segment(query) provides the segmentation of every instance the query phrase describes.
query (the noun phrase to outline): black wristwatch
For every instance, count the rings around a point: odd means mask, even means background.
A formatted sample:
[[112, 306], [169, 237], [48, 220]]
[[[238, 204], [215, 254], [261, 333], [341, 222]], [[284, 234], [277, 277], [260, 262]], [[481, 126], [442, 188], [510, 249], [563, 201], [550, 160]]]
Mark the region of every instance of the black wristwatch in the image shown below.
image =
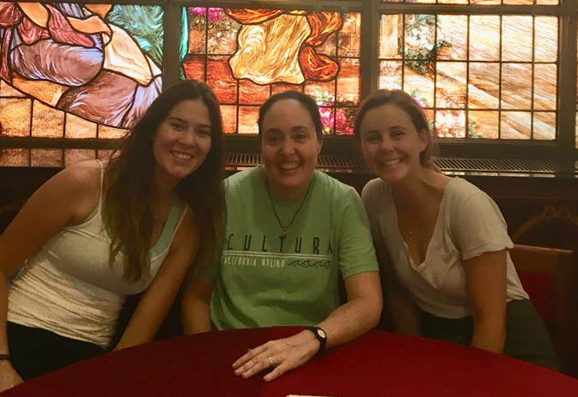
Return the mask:
[[313, 333], [316, 339], [320, 342], [320, 346], [318, 351], [317, 352], [314, 357], [321, 357], [325, 349], [326, 344], [327, 340], [327, 335], [325, 331], [321, 328], [316, 326], [311, 326], [307, 328], [307, 329]]

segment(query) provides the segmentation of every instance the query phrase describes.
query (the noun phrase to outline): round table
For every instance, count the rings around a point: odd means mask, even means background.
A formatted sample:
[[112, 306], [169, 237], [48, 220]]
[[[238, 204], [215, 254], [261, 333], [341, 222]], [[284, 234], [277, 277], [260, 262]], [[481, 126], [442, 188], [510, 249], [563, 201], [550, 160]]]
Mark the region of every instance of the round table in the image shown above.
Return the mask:
[[578, 396], [578, 380], [525, 362], [475, 349], [427, 339], [374, 331], [350, 343], [328, 350], [323, 357], [315, 359], [271, 382], [264, 382], [261, 376], [245, 379], [235, 376], [230, 365], [250, 348], [255, 347], [269, 340], [289, 336], [303, 329], [298, 327], [279, 327], [214, 332], [165, 340], [115, 352], [75, 364], [34, 379], [6, 392], [1, 396], [81, 396], [85, 397], [132, 396], [244, 397], [269, 396], [284, 397], [290, 394], [346, 397], [407, 396], [439, 395], [444, 397], [501, 396]]

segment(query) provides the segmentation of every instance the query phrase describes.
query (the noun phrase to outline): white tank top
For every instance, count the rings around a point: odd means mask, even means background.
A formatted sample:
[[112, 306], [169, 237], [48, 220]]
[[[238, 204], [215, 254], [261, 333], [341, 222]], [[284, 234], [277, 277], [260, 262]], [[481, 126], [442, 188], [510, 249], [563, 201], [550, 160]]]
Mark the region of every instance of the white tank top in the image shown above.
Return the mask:
[[145, 290], [150, 284], [167, 255], [174, 236], [187, 212], [187, 205], [179, 218], [179, 207], [174, 200], [167, 220], [158, 242], [149, 250], [150, 266], [150, 274], [137, 281], [129, 281], [124, 278], [124, 256], [119, 252], [113, 266], [109, 266], [109, 253], [111, 240], [104, 227], [101, 215], [102, 205], [102, 180], [104, 171], [101, 165], [101, 194], [98, 205], [90, 216], [80, 224], [66, 227], [46, 242], [36, 254], [27, 261], [9, 287], [8, 294], [8, 321], [26, 326], [45, 329], [65, 337], [88, 342], [107, 348], [115, 334], [118, 316], [127, 295], [136, 294]]

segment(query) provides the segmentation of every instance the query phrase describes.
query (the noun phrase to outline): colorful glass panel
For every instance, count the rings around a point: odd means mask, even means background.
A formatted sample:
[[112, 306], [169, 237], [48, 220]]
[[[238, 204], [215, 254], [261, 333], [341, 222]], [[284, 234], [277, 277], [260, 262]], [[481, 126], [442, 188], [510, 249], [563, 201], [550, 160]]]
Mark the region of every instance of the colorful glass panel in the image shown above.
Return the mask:
[[381, 16], [379, 51], [379, 88], [401, 88], [408, 92], [427, 110], [431, 110], [436, 134], [441, 137], [466, 138], [552, 140], [556, 138], [557, 80], [558, 19], [554, 17], [482, 15], [387, 14]]
[[381, 0], [382, 3], [426, 3], [449, 4], [460, 4], [483, 5], [498, 5], [502, 4], [507, 5], [531, 5], [535, 4], [540, 5], [558, 5], [560, 0]]
[[[227, 116], [235, 121], [225, 121], [227, 132], [257, 134], [257, 107], [272, 94], [289, 90], [297, 90], [308, 93], [316, 99], [323, 111], [324, 132], [328, 134], [352, 134], [353, 117], [360, 98], [360, 76], [361, 14], [323, 11], [232, 9], [197, 7], [188, 7], [183, 22], [189, 32], [187, 53], [182, 63], [184, 78], [204, 80], [214, 88], [221, 105], [227, 105]], [[204, 47], [198, 43], [207, 43]]]
[[[3, 49], [0, 61], [0, 111], [1, 135], [55, 138], [109, 138], [124, 134], [125, 129], [131, 128], [160, 92], [162, 84], [163, 10], [160, 6], [62, 3], [0, 2], [0, 35]], [[32, 163], [51, 158], [47, 151], [32, 153]], [[53, 157], [48, 163], [57, 164]]]

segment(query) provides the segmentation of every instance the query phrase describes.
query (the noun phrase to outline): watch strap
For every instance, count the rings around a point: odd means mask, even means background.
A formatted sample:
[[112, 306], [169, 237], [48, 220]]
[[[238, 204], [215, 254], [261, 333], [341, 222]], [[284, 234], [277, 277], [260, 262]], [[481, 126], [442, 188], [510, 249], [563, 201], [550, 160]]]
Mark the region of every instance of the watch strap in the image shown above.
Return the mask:
[[320, 327], [315, 326], [311, 326], [306, 329], [310, 330], [313, 333], [315, 338], [319, 341], [320, 345], [318, 350], [314, 357], [318, 358], [322, 356], [324, 352], [327, 340], [326, 332]]

